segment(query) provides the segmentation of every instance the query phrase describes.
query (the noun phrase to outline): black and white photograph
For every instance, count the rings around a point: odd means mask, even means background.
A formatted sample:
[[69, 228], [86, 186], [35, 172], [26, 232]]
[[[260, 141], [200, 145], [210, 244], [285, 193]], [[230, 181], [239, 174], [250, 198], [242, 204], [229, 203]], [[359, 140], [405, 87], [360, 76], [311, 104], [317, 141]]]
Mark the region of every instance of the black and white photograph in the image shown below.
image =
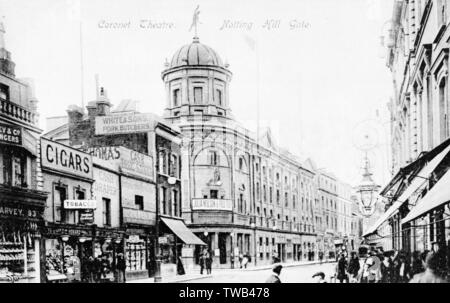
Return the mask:
[[175, 285], [169, 293], [183, 302], [187, 299], [216, 302], [219, 298], [240, 302], [247, 298], [276, 301], [272, 284], [290, 284], [449, 283], [450, 279], [450, 99], [449, 70], [450, 34], [450, 0], [97, 0], [0, 0], [0, 284], [119, 284], [150, 287], [167, 283]]

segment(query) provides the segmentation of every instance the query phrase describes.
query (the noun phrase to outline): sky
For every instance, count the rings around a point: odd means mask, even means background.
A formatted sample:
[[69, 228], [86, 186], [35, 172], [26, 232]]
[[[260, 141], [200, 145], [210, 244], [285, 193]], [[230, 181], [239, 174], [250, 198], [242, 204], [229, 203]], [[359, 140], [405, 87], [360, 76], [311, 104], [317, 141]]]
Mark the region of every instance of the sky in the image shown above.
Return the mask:
[[[230, 105], [236, 119], [255, 132], [256, 106], [260, 105], [260, 126], [269, 126], [277, 144], [304, 159], [311, 157], [319, 167], [323, 167], [351, 185], [357, 185], [361, 178], [361, 168], [365, 151], [368, 155], [376, 182], [384, 186], [390, 179], [389, 116], [387, 105], [392, 95], [392, 77], [387, 68], [380, 37], [387, 34], [387, 22], [392, 16], [393, 0], [250, 0], [246, 1], [178, 0], [0, 0], [0, 16], [5, 16], [6, 44], [16, 64], [16, 76], [34, 78], [39, 106], [41, 127], [45, 129], [46, 117], [65, 115], [69, 105], [86, 103], [95, 99], [95, 74], [99, 75], [100, 85], [104, 86], [112, 103], [116, 105], [123, 99], [139, 100], [139, 111], [162, 115], [165, 102], [165, 88], [160, 76], [165, 64], [180, 47], [191, 42], [194, 35], [189, 29], [195, 7], [200, 6], [200, 23], [198, 27], [200, 42], [212, 47], [230, 66], [233, 76], [230, 86]], [[256, 49], [249, 45], [248, 40], [255, 41]]]

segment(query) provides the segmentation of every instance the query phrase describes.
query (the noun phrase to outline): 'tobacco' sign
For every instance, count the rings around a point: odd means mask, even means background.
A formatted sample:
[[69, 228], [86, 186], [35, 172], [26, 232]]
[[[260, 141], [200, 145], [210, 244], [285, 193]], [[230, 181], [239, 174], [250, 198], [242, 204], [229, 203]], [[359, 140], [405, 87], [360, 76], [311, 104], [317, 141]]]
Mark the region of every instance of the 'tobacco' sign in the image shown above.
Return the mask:
[[96, 209], [96, 200], [65, 200], [64, 203], [64, 208], [67, 209]]
[[112, 114], [112, 115], [96, 117], [95, 124], [95, 133], [96, 135], [136, 133], [152, 131], [155, 119], [152, 114], [144, 114], [129, 113], [125, 114]]

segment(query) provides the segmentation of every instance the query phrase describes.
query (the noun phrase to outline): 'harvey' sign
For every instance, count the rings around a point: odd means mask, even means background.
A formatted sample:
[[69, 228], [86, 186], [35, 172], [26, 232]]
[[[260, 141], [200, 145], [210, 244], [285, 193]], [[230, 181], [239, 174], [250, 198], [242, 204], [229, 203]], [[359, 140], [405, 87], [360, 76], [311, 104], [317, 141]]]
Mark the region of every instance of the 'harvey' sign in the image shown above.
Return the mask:
[[105, 116], [96, 117], [95, 124], [95, 134], [98, 135], [124, 134], [129, 133], [135, 133], [148, 132], [153, 130], [154, 116], [151, 114], [145, 114], [127, 113], [125, 114], [116, 114]]
[[69, 174], [91, 179], [93, 178], [92, 160], [92, 156], [68, 146], [57, 143], [41, 137], [41, 161], [42, 167]]

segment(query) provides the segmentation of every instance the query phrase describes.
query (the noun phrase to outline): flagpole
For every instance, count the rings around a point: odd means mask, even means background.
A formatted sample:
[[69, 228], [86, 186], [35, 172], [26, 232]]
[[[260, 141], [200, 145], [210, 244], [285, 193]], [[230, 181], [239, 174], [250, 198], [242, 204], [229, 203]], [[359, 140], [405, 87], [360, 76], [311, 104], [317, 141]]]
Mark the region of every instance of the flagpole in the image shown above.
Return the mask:
[[81, 8], [81, 0], [79, 0], [79, 28], [80, 48], [80, 69], [81, 73], [80, 77], [81, 85], [81, 105], [83, 112], [84, 110], [84, 101], [85, 97], [84, 88], [84, 65], [83, 50], [83, 46], [82, 27]]

